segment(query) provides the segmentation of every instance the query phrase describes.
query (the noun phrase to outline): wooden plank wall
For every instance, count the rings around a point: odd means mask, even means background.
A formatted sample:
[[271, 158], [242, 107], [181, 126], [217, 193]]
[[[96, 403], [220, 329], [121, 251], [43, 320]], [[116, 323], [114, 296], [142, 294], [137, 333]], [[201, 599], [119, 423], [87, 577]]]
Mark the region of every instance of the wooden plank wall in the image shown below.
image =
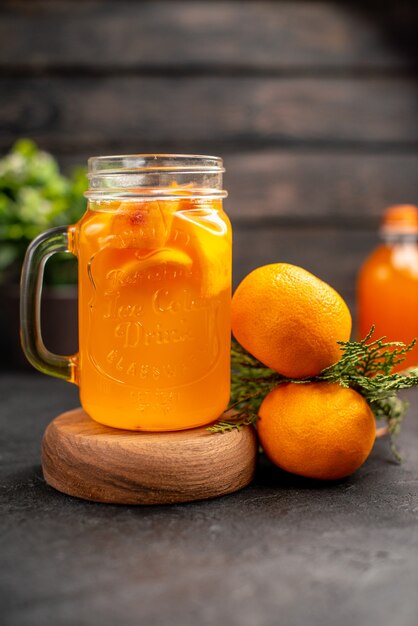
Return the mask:
[[418, 202], [418, 87], [414, 49], [417, 3], [400, 1], [375, 3], [264, 1], [3, 0], [0, 5], [0, 149], [3, 153], [17, 136], [30, 136], [57, 155], [64, 167], [85, 161], [88, 155], [127, 152], [191, 152], [223, 155], [227, 169], [226, 186], [230, 193], [226, 206], [235, 227], [234, 274], [236, 282], [254, 266], [280, 260], [300, 264], [332, 283], [354, 307], [355, 275], [363, 259], [376, 242], [376, 227], [383, 207], [396, 202]]

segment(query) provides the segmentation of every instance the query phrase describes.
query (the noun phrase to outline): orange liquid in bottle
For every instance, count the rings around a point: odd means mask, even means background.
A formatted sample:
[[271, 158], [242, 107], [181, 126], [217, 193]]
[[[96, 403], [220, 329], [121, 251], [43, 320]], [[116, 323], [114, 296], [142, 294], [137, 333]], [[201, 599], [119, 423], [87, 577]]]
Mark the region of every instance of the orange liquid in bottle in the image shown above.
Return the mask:
[[137, 430], [176, 430], [194, 427], [214, 421], [223, 411], [229, 402], [230, 365], [231, 231], [219, 200], [167, 200], [90, 202], [89, 209], [79, 225], [79, 322], [80, 344], [79, 380], [81, 401], [86, 412], [97, 421], [117, 428]]
[[[365, 262], [359, 275], [358, 288], [358, 311], [359, 319], [358, 330], [360, 339], [365, 337], [374, 323], [375, 327], [374, 339], [385, 335], [388, 341], [401, 341], [408, 345], [418, 334], [418, 244], [416, 239], [412, 217], [415, 215], [418, 223], [418, 212], [412, 207], [391, 207], [386, 215], [385, 223], [391, 225], [387, 230], [387, 242], [376, 249]], [[403, 362], [394, 368], [395, 371], [418, 365], [418, 346], [415, 346]], [[409, 227], [402, 232], [402, 222], [398, 223], [401, 217], [405, 220], [405, 215], [409, 216]]]

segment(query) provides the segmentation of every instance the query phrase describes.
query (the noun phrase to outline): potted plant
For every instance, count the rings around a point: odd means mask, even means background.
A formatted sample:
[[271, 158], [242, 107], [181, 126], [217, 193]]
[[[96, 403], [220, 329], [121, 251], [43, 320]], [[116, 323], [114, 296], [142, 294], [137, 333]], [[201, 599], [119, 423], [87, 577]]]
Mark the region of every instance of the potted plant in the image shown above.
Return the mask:
[[[62, 174], [53, 156], [41, 150], [29, 139], [21, 139], [15, 143], [9, 153], [0, 159], [0, 360], [1, 367], [18, 367], [25, 363], [20, 347], [19, 336], [19, 283], [21, 266], [27, 246], [38, 234], [51, 227], [76, 222], [85, 210], [84, 192], [87, 186], [85, 170], [79, 167], [68, 177]], [[42, 322], [43, 335], [48, 348], [59, 353], [70, 353], [76, 351], [77, 305], [77, 267], [75, 259], [68, 254], [54, 256], [47, 264], [43, 291]]]

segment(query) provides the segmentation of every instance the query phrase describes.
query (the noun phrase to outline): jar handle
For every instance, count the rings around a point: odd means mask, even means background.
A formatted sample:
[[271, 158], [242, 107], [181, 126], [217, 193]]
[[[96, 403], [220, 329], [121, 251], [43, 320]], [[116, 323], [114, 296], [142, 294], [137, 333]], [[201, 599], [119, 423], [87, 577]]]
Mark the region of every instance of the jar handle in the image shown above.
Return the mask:
[[63, 226], [48, 230], [32, 241], [27, 250], [23, 265], [21, 279], [20, 312], [20, 327], [22, 348], [28, 361], [37, 369], [44, 373], [76, 383], [78, 354], [70, 356], [58, 355], [51, 352], [44, 345], [41, 332], [41, 297], [43, 282], [44, 268], [47, 260], [54, 254], [60, 252], [70, 252], [68, 237], [68, 226]]

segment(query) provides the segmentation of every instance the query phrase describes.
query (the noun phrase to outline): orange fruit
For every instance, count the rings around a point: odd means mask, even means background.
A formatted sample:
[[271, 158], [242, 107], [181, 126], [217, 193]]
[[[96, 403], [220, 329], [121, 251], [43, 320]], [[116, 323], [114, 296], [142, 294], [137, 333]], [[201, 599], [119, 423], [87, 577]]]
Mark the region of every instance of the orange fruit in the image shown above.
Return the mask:
[[232, 330], [235, 337], [242, 346], [264, 364], [285, 376], [293, 378], [301, 378], [318, 375], [321, 370], [340, 360], [341, 354], [337, 341], [349, 341], [352, 323], [350, 312], [346, 304], [339, 294], [329, 285], [302, 268], [284, 263], [278, 263], [259, 267], [246, 276], [235, 291], [232, 302]]
[[220, 215], [220, 204], [216, 204], [212, 201], [211, 206], [200, 205], [183, 199], [180, 210], [175, 213], [173, 225], [173, 236], [174, 246], [177, 242], [183, 242], [186, 251], [194, 260], [195, 264], [199, 271], [202, 297], [212, 297], [229, 288], [231, 280], [231, 233], [226, 223], [225, 215]]
[[166, 246], [171, 230], [174, 214], [178, 206], [178, 201], [151, 200], [138, 202], [126, 201], [119, 204], [115, 203], [110, 225], [112, 232], [117, 238], [120, 248], [133, 248], [140, 251], [155, 250]]
[[131, 277], [133, 282], [135, 282], [135, 277], [139, 272], [147, 270], [154, 267], [158, 268], [158, 267], [169, 264], [176, 265], [187, 270], [192, 266], [192, 260], [186, 253], [180, 250], [162, 248], [162, 249], [149, 253], [143, 257], [134, 258], [120, 265], [119, 271], [123, 272], [125, 280], [127, 280]]
[[349, 475], [362, 465], [371, 451], [375, 438], [376, 429], [374, 415], [365, 399], [353, 389], [344, 388], [337, 384], [321, 383], [287, 383], [278, 386], [266, 396], [260, 407], [257, 428], [263, 449], [272, 462], [289, 472], [310, 478], [328, 480], [335, 480]]

